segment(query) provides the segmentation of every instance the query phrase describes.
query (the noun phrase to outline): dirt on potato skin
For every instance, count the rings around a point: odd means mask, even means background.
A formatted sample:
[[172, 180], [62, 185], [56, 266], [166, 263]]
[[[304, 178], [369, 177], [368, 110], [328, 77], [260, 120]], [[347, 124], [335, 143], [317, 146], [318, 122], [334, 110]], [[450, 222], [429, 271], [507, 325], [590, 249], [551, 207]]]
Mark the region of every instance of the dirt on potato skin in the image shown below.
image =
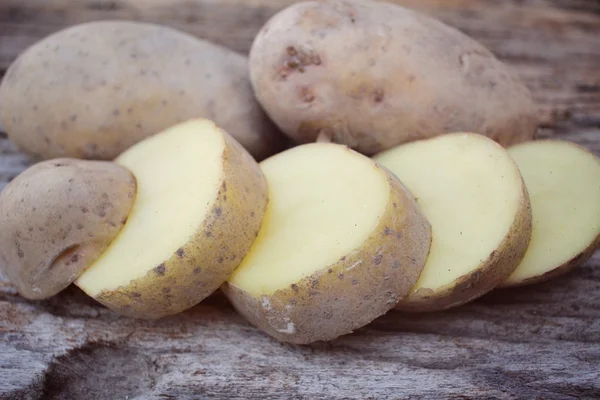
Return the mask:
[[429, 253], [431, 242], [431, 226], [422, 213], [414, 198], [395, 176], [384, 168], [380, 167], [386, 173], [390, 186], [390, 199], [385, 212], [376, 228], [361, 246], [332, 264], [288, 287], [277, 291], [270, 295], [254, 296], [241, 288], [227, 282], [222, 286], [222, 290], [238, 312], [250, 322], [279, 341], [300, 344], [331, 340], [360, 328], [394, 307], [396, 303], [406, 296], [417, 281]]

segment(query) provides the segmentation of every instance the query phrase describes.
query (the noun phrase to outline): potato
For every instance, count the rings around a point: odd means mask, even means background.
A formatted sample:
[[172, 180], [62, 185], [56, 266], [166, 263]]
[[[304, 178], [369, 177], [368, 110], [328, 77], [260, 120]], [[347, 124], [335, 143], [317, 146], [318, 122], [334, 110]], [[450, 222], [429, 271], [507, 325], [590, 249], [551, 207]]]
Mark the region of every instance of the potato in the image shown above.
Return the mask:
[[68, 159], [55, 159], [33, 165], [18, 176], [0, 192], [0, 266], [23, 297], [31, 299], [44, 299], [54, 295], [70, 285], [89, 264], [99, 257], [109, 245], [125, 223], [133, 205], [136, 193], [136, 180], [128, 170], [111, 162]]
[[409, 296], [397, 305], [397, 309], [407, 311], [438, 311], [466, 303], [488, 292], [505, 281], [523, 258], [531, 237], [532, 223], [531, 206], [526, 188], [518, 168], [505, 149], [490, 139], [478, 134], [454, 133], [399, 146], [378, 155], [375, 160], [387, 167], [402, 180], [417, 199], [419, 205], [432, 225], [433, 236], [430, 254], [417, 284], [413, 287]]
[[139, 318], [155, 319], [182, 311], [198, 303], [220, 287], [240, 263], [250, 248], [258, 233], [268, 200], [267, 183], [258, 165], [237, 141], [210, 121], [197, 119], [174, 126], [137, 144], [118, 157], [115, 162], [129, 169], [136, 177], [138, 184], [137, 198], [125, 226], [109, 247], [75, 282], [78, 287], [101, 303], [123, 315]]
[[260, 163], [269, 185], [269, 205], [258, 237], [247, 256], [222, 289], [237, 310], [253, 324], [279, 341], [303, 344], [333, 339], [363, 326], [395, 306], [398, 301], [405, 297], [420, 275], [431, 244], [431, 227], [420, 211], [413, 197], [398, 180], [371, 160], [343, 146], [329, 143], [314, 143], [293, 148]]
[[390, 3], [352, 0], [335, 0], [327, 2], [309, 1], [296, 3], [280, 12], [269, 20], [256, 37], [250, 52], [250, 74], [256, 96], [274, 122], [288, 135], [300, 143], [312, 142], [320, 136], [338, 143], [345, 144], [367, 155], [372, 155], [400, 144], [451, 132], [466, 131], [484, 134], [505, 146], [533, 139], [537, 130], [537, 111], [529, 91], [510, 70], [483, 46], [457, 30], [429, 17]]
[[533, 221], [532, 238], [523, 260], [502, 286], [507, 287], [538, 283], [561, 275], [586, 262], [600, 246], [600, 160], [588, 150], [573, 143], [555, 140], [544, 140], [526, 143], [509, 148], [509, 153], [517, 164], [522, 174], [531, 198]]
[[120, 21], [103, 21], [86, 23], [67, 28], [51, 35], [28, 48], [9, 68], [0, 89], [0, 118], [10, 138], [23, 149], [44, 158], [69, 157], [92, 159], [113, 159], [132, 145], [175, 124], [192, 118], [203, 117], [213, 120], [241, 143], [259, 160], [280, 150], [284, 144], [283, 137], [268, 119], [255, 99], [249, 82], [247, 57], [170, 28], [144, 23]]

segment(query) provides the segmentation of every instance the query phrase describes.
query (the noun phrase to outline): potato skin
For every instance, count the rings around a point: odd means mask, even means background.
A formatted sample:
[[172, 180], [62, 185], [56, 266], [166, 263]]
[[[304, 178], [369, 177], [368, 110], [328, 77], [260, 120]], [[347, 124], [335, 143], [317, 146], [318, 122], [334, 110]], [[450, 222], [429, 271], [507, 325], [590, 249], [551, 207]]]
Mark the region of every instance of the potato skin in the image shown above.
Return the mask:
[[30, 299], [43, 299], [53, 296], [71, 284], [109, 245], [125, 223], [134, 202], [136, 193], [136, 180], [128, 170], [111, 162], [68, 159], [55, 159], [33, 165], [18, 176], [0, 192], [0, 215], [2, 227], [0, 231], [0, 265], [23, 297]]
[[361, 247], [356, 249], [333, 264], [271, 295], [264, 295], [259, 298], [228, 282], [222, 286], [222, 290], [238, 312], [250, 322], [279, 341], [300, 344], [331, 340], [364, 326], [394, 307], [397, 302], [407, 295], [418, 279], [428, 256], [431, 243], [431, 226], [420, 210], [412, 194], [388, 171], [380, 166], [387, 173], [391, 195], [386, 211], [379, 224]]
[[307, 1], [297, 3], [283, 10], [268, 21], [256, 37], [250, 52], [250, 75], [257, 98], [273, 121], [290, 137], [301, 143], [312, 142], [320, 136], [330, 137], [333, 142], [345, 144], [367, 155], [372, 155], [400, 144], [446, 133], [463, 131], [483, 134], [506, 146], [533, 139], [537, 130], [537, 111], [530, 93], [517, 77], [486, 48], [461, 32], [425, 15], [389, 3], [352, 0], [336, 0], [328, 2]]
[[285, 144], [283, 137], [269, 120], [255, 99], [249, 79], [247, 58], [232, 51], [167, 27], [138, 22], [102, 21], [77, 25], [48, 36], [25, 51], [9, 68], [0, 89], [0, 118], [10, 138], [24, 150], [41, 158], [68, 157], [111, 160], [132, 145], [175, 124], [192, 118], [203, 117], [213, 120], [231, 134], [259, 160], [279, 151]]
[[101, 292], [94, 298], [109, 308], [125, 316], [144, 319], [155, 319], [178, 313], [198, 303], [211, 294], [226, 280], [240, 263], [257, 237], [268, 202], [267, 182], [258, 165], [240, 144], [225, 133], [226, 145], [223, 155], [224, 167], [224, 177], [218, 193], [218, 197], [207, 218], [198, 229], [195, 236], [180, 248], [169, 259], [158, 265], [142, 277], [114, 290]]
[[436, 291], [429, 289], [420, 289], [410, 295], [396, 305], [395, 309], [410, 312], [425, 312], [440, 311], [459, 306], [467, 303], [481, 296], [499, 286], [508, 278], [521, 262], [525, 255], [531, 238], [532, 226], [532, 216], [530, 199], [524, 182], [521, 178], [523, 193], [522, 200], [514, 222], [498, 249], [492, 252], [486, 260], [473, 272], [460, 277], [451, 284]]

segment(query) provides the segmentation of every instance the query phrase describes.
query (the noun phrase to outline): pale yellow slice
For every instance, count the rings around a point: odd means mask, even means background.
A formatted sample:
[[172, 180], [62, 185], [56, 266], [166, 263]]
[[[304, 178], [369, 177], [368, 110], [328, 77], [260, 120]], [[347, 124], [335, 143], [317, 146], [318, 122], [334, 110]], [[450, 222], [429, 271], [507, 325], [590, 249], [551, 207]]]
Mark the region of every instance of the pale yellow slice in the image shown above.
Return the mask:
[[503, 286], [516, 286], [540, 282], [558, 276], [585, 262], [596, 250], [600, 242], [600, 161], [594, 154], [575, 144], [563, 141], [544, 140], [527, 143], [510, 148], [509, 152], [519, 167], [530, 195], [533, 215], [533, 228], [531, 242], [522, 262], [506, 281]]
[[129, 169], [136, 177], [138, 188], [135, 203], [124, 227], [106, 251], [76, 281], [77, 286], [106, 305], [124, 314], [140, 317], [154, 318], [178, 312], [198, 302], [220, 286], [241, 261], [257, 235], [267, 203], [266, 181], [255, 160], [231, 137], [208, 120], [192, 120], [169, 129], [137, 144], [117, 158], [116, 163]]
[[514, 270], [525, 253], [531, 232], [531, 212], [526, 190], [517, 166], [506, 151], [491, 139], [478, 134], [454, 133], [397, 147], [375, 156], [377, 161], [391, 170], [412, 192], [432, 226], [433, 238], [430, 254], [422, 274], [408, 297], [397, 305], [398, 309], [410, 311], [431, 311], [440, 310], [466, 303], [484, 294], [503, 282]]
[[381, 217], [385, 212], [390, 196], [390, 189], [387, 177], [371, 160], [357, 156], [342, 146], [317, 145], [296, 150], [264, 162], [261, 167], [268, 180], [272, 196], [261, 232], [251, 250], [240, 267], [234, 272], [229, 281], [254, 295], [272, 294], [331, 264], [361, 245], [378, 225]]
[[264, 161], [261, 166], [269, 184], [269, 204], [260, 233], [248, 255], [223, 288], [234, 305], [248, 320], [279, 340], [297, 343], [307, 343], [319, 340], [329, 340], [363, 326], [391, 308], [408, 293], [420, 274], [430, 246], [430, 227], [411, 195], [396, 178], [368, 158], [343, 146], [330, 143], [315, 143], [296, 147]]

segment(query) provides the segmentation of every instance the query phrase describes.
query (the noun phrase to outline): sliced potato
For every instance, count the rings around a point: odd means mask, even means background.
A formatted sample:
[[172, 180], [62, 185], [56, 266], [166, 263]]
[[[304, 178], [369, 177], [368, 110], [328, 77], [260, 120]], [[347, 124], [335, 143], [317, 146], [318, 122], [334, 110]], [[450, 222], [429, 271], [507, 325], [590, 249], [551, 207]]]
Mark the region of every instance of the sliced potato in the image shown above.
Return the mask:
[[36, 164], [25, 170], [0, 192], [0, 266], [23, 297], [31, 299], [43, 299], [53, 296], [71, 284], [87, 266], [100, 256], [119, 232], [125, 222], [134, 203], [136, 191], [136, 180], [128, 170], [111, 162], [89, 161], [70, 159], [55, 159]]
[[124, 315], [141, 318], [157, 318], [179, 312], [201, 301], [219, 287], [239, 264], [251, 246], [258, 233], [267, 203], [267, 190], [266, 181], [256, 161], [231, 137], [208, 120], [193, 120], [178, 125], [141, 142], [122, 154], [116, 161], [133, 172], [138, 181], [138, 196], [128, 220], [121, 232], [102, 256], [81, 275], [75, 283], [85, 292], [110, 308]]
[[533, 221], [533, 228], [531, 242], [522, 262], [502, 286], [518, 286], [541, 282], [560, 275], [582, 264], [591, 257], [600, 244], [600, 161], [594, 154], [575, 144], [557, 140], [543, 140], [510, 147], [509, 152], [519, 167], [531, 198]]
[[249, 254], [222, 289], [238, 311], [252, 323], [280, 341], [303, 343], [333, 339], [363, 326], [390, 309], [409, 292], [420, 274], [429, 250], [431, 239], [430, 227], [412, 196], [396, 178], [371, 160], [343, 146], [329, 143], [316, 143], [296, 147], [264, 161], [261, 166], [269, 185], [269, 205], [260, 233]]
[[402, 180], [415, 196], [425, 215], [432, 225], [433, 236], [430, 254], [422, 274], [408, 297], [397, 305], [397, 309], [409, 311], [436, 311], [460, 305], [479, 297], [502, 283], [514, 270], [525, 254], [531, 234], [531, 211], [527, 191], [517, 167], [506, 150], [492, 140], [478, 134], [456, 133], [400, 146], [380, 154], [374, 158], [388, 168]]

